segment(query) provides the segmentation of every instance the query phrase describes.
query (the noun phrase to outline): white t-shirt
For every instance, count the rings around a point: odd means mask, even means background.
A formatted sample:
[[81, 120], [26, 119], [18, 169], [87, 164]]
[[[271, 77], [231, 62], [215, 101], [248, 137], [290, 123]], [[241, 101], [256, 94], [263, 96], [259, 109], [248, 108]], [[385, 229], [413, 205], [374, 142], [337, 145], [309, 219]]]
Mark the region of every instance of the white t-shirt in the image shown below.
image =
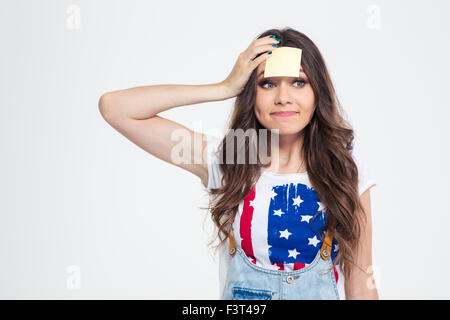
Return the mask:
[[[326, 221], [326, 211], [310, 183], [307, 173], [278, 174], [263, 168], [261, 175], [254, 187], [240, 204], [233, 225], [233, 232], [236, 243], [246, 254], [247, 258], [256, 265], [269, 269], [291, 271], [300, 269], [311, 263], [323, 244], [317, 233]], [[219, 164], [219, 156], [217, 150], [223, 138], [207, 134], [208, 187], [206, 188], [201, 184], [203, 190], [209, 193], [211, 188], [218, 188], [221, 183], [222, 174]], [[359, 195], [376, 184], [375, 180], [365, 162], [356, 142], [354, 141], [352, 156], [359, 169], [359, 180], [358, 185]], [[219, 249], [219, 293], [221, 298], [224, 288], [227, 274], [232, 257], [228, 253], [229, 242], [227, 238], [226, 244]], [[345, 300], [344, 277], [338, 264], [334, 271], [340, 298]], [[339, 249], [335, 238], [333, 241], [331, 259], [335, 259]], [[319, 211], [316, 218], [312, 217]], [[325, 235], [326, 230], [321, 234]]]

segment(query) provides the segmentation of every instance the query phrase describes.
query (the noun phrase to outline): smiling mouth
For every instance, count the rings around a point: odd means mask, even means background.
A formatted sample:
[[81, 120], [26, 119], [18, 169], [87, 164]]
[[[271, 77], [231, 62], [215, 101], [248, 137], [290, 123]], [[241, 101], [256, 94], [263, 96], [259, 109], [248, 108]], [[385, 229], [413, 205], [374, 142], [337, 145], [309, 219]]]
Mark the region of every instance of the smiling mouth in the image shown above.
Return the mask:
[[288, 117], [298, 114], [298, 112], [292, 111], [284, 111], [280, 112], [275, 112], [270, 114], [275, 116], [279, 117]]

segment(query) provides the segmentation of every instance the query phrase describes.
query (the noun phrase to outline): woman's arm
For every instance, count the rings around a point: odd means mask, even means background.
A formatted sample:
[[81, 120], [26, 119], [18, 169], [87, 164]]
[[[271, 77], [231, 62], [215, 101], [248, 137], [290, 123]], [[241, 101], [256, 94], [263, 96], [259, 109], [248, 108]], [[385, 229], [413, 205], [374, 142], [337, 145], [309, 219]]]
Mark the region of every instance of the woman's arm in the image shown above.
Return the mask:
[[104, 119], [115, 129], [131, 141], [146, 151], [158, 158], [188, 171], [199, 177], [204, 185], [207, 186], [208, 176], [206, 157], [206, 139], [202, 133], [195, 132], [178, 123], [156, 115], [163, 111], [179, 106], [195, 104], [211, 101], [223, 100], [232, 97], [230, 91], [221, 83], [204, 85], [161, 85], [137, 87], [123, 90], [109, 92], [102, 95], [99, 101], [99, 109]]
[[372, 263], [372, 230], [371, 213], [370, 190], [369, 188], [360, 197], [362, 205], [366, 213], [367, 221], [361, 233], [361, 247], [359, 252], [357, 253], [356, 260], [357, 265], [362, 268], [364, 272], [355, 267], [352, 270], [352, 275], [350, 279], [345, 279], [345, 294], [347, 300], [358, 299], [366, 299], [377, 300], [379, 299], [373, 276]]
[[184, 106], [206, 102], [223, 100], [233, 97], [227, 88], [221, 83], [214, 84], [198, 85], [180, 85], [172, 84], [164, 85], [144, 86], [109, 92], [102, 95], [99, 102], [99, 107], [102, 114], [106, 119], [121, 118], [125, 118], [137, 120], [146, 120], [162, 112], [178, 106]]

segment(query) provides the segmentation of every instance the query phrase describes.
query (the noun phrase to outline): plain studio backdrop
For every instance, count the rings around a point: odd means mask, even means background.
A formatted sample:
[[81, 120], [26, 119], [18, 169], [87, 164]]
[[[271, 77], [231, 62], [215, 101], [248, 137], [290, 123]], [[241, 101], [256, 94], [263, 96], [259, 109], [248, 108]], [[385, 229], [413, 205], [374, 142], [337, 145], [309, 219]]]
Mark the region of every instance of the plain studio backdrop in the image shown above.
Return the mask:
[[[448, 98], [450, 5], [448, 1], [244, 1], [61, 1], [3, 0], [0, 5], [0, 89], [1, 168], [0, 173], [0, 299], [219, 299], [218, 259], [206, 245], [213, 232], [211, 216], [199, 207], [208, 205], [208, 196], [202, 190], [199, 178], [142, 150], [112, 128], [102, 117], [98, 108], [98, 99], [105, 92], [138, 86], [164, 84], [209, 84], [225, 80], [238, 56], [262, 32], [270, 28], [292, 27], [304, 33], [316, 43], [325, 59], [338, 95], [377, 183], [371, 190], [373, 225], [373, 262], [381, 299], [450, 299], [450, 284], [448, 239], [450, 178], [449, 163], [450, 104]], [[178, 107], [159, 114], [197, 131], [225, 130], [235, 98], [229, 100]]]

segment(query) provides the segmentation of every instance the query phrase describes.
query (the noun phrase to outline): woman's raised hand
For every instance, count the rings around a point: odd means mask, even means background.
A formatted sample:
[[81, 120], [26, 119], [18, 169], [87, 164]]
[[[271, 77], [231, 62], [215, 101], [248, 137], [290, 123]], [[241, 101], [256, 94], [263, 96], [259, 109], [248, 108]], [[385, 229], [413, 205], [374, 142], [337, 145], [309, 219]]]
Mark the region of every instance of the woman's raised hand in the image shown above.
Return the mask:
[[[236, 96], [243, 90], [253, 71], [257, 67], [270, 56], [269, 52], [274, 49], [273, 45], [279, 43], [279, 39], [275, 38], [275, 36], [266, 36], [252, 41], [248, 48], [245, 51], [241, 52], [231, 72], [225, 80], [220, 83], [223, 85], [230, 94], [232, 98]], [[258, 57], [254, 59], [259, 53], [264, 53]]]

